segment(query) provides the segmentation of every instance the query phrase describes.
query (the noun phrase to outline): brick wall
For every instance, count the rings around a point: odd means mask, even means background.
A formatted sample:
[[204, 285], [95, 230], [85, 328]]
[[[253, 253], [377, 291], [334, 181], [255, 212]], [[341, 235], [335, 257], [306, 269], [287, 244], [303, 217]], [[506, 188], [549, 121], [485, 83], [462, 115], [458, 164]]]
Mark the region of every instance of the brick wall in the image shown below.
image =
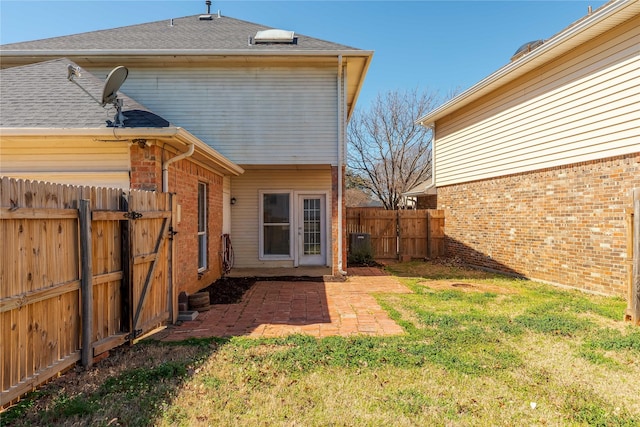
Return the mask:
[[[223, 207], [222, 205], [223, 177], [194, 163], [187, 158], [169, 165], [168, 191], [174, 193], [181, 211], [181, 221], [174, 220], [174, 229], [179, 232], [174, 237], [175, 276], [178, 292], [184, 291], [190, 294], [206, 287], [221, 276], [220, 257]], [[131, 149], [131, 188], [162, 191], [162, 171], [163, 153], [161, 147], [154, 145], [144, 148], [133, 145]], [[197, 220], [198, 206], [198, 182], [206, 183], [208, 191], [207, 210], [208, 236], [208, 269], [202, 273], [198, 274], [198, 240], [197, 236], [198, 224]], [[177, 154], [164, 152], [164, 159], [171, 158]]]
[[[343, 222], [342, 227], [342, 236], [338, 237], [338, 183], [338, 167], [332, 167], [332, 185], [331, 204], [332, 208], [331, 213], [331, 229], [332, 243], [331, 247], [332, 253], [332, 274], [336, 276], [340, 275], [339, 270], [338, 243], [338, 238], [342, 239], [342, 257], [343, 263], [342, 268], [346, 270], [346, 256], [347, 252], [346, 239], [346, 213], [344, 201], [344, 196], [342, 203]], [[342, 187], [343, 196], [346, 190], [345, 181], [343, 178]], [[343, 166], [342, 175], [344, 179], [346, 168]]]
[[136, 145], [132, 145], [130, 150], [131, 172], [131, 186], [135, 189], [151, 191], [162, 191], [162, 150], [159, 146], [153, 145], [145, 148], [141, 148]]
[[607, 294], [626, 296], [628, 275], [626, 209], [631, 208], [630, 189], [640, 188], [640, 153], [554, 168], [438, 188], [438, 208], [446, 210], [446, 247], [448, 255], [458, 256], [468, 263], [549, 282]]

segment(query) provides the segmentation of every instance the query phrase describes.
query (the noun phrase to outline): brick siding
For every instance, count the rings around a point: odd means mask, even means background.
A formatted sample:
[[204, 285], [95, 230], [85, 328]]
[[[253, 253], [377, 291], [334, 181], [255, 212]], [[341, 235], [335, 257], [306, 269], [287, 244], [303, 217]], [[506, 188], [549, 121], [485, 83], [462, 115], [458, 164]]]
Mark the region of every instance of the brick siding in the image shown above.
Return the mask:
[[[187, 158], [169, 165], [168, 191], [174, 193], [181, 211], [181, 221], [174, 220], [174, 229], [179, 232], [174, 236], [175, 278], [178, 292], [194, 293], [206, 287], [221, 276], [221, 264], [220, 259], [223, 206], [223, 177], [194, 163]], [[161, 147], [154, 145], [144, 148], [133, 145], [131, 149], [131, 188], [155, 191], [162, 191], [162, 173], [163, 151]], [[198, 274], [198, 182], [207, 183], [208, 269]], [[171, 158], [177, 154], [164, 152], [164, 160]]]
[[[332, 243], [331, 247], [332, 251], [332, 275], [336, 276], [340, 275], [339, 267], [338, 244], [338, 167], [332, 167], [332, 191], [331, 198], [332, 202], [331, 221], [332, 231], [331, 229]], [[346, 210], [343, 196], [342, 205], [343, 220], [342, 223], [342, 236], [339, 237], [342, 239], [342, 256], [343, 264], [342, 269], [346, 269], [346, 256], [347, 252], [346, 239]], [[342, 194], [344, 195], [346, 190], [345, 181], [343, 178], [342, 187]], [[344, 179], [346, 169], [345, 166], [343, 166], [342, 175]]]
[[629, 155], [551, 168], [525, 173], [438, 188], [438, 208], [446, 210], [446, 249], [448, 255], [459, 256], [467, 263], [548, 282], [611, 295], [626, 296], [629, 262], [627, 251], [627, 210], [633, 206], [629, 190], [640, 187], [640, 153]]

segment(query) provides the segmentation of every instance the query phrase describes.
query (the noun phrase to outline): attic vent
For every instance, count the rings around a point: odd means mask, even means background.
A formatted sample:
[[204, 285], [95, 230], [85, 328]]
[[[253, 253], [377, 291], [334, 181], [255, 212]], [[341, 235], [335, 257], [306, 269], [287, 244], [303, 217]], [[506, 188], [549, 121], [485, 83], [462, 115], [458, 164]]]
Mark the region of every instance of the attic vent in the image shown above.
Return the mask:
[[199, 18], [200, 21], [209, 20], [213, 20], [213, 15], [209, 14], [204, 14], [206, 15], [200, 15]]
[[530, 52], [544, 43], [544, 40], [534, 40], [536, 41], [531, 41], [524, 44], [518, 48], [518, 49], [511, 58], [511, 61], [515, 61], [515, 60], [520, 58]]
[[295, 44], [295, 39], [293, 31], [282, 30], [278, 29], [271, 29], [267, 30], [258, 31], [254, 38], [255, 45], [256, 44], [279, 43], [284, 44]]

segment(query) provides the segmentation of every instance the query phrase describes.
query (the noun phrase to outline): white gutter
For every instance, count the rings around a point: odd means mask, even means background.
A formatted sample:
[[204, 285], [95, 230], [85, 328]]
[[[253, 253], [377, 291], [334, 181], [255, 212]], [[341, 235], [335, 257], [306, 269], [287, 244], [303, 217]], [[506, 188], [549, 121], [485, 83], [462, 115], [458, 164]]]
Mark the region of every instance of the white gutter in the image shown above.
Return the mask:
[[182, 129], [177, 127], [161, 128], [127, 128], [101, 127], [99, 128], [0, 128], [0, 136], [86, 136], [101, 137], [112, 140], [126, 140], [131, 138], [146, 137], [171, 138], [176, 137]]
[[187, 152], [181, 154], [171, 158], [164, 162], [162, 166], [162, 192], [168, 192], [168, 168], [170, 164], [191, 156], [195, 150], [195, 144], [190, 142]]
[[13, 50], [9, 49], [0, 51], [0, 56], [53, 56], [60, 57], [93, 55], [102, 56], [122, 56], [126, 55], [145, 56], [187, 56], [191, 55], [196, 56], [272, 56], [276, 54], [284, 56], [338, 56], [369, 57], [373, 55], [373, 51], [357, 50], [316, 50], [312, 51], [300, 50], [225, 50], [203, 49], [134, 49], [108, 50], [93, 49], [59, 50], [31, 49]]
[[342, 171], [343, 159], [344, 129], [343, 110], [342, 106], [343, 100], [342, 80], [343, 76], [343, 59], [342, 55], [338, 55], [337, 90], [337, 116], [338, 124], [337, 128], [338, 132], [337, 138], [338, 154], [337, 186], [338, 196], [337, 206], [338, 228], [338, 273], [342, 275], [346, 275], [343, 264], [343, 214], [342, 210], [343, 198], [342, 183], [343, 175]]
[[[553, 52], [564, 44], [569, 42], [575, 37], [629, 6], [636, 6], [630, 10], [640, 7], [636, 0], [617, 0], [605, 5], [591, 15], [584, 18], [548, 40], [525, 56], [506, 65], [440, 107], [417, 119], [414, 123], [427, 126], [444, 116], [464, 106], [497, 87], [539, 66], [541, 62], [553, 57], [560, 55], [563, 51]], [[567, 50], [574, 46], [567, 46]]]

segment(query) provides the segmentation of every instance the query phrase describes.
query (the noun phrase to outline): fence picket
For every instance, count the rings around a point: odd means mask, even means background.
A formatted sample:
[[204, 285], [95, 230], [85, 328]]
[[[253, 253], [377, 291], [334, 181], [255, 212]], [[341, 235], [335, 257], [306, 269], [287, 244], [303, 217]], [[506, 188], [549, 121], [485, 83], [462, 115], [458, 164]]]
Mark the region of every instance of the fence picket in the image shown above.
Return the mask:
[[376, 208], [356, 208], [348, 207], [346, 211], [346, 234], [357, 233], [368, 233], [371, 237], [371, 243], [375, 259], [381, 259], [414, 258], [418, 259], [435, 258], [444, 255], [444, 211], [438, 210], [407, 210], [395, 211]]
[[[106, 351], [124, 342], [121, 287], [123, 275], [121, 240], [123, 236], [121, 230], [122, 214], [109, 213], [105, 218], [90, 222], [92, 244], [88, 255], [89, 261], [96, 271], [84, 280], [95, 296], [84, 295], [90, 302], [93, 314], [85, 314], [85, 319], [93, 319], [93, 328], [81, 334], [82, 310], [80, 286], [81, 274], [87, 270], [81, 267], [78, 209], [81, 199], [89, 199], [89, 210], [119, 211], [123, 190], [63, 185], [0, 177], [0, 323], [0, 406], [4, 406], [73, 365], [81, 358], [81, 349], [85, 350], [84, 360], [89, 361], [96, 355], [94, 350]], [[161, 206], [170, 211], [167, 193], [135, 192], [142, 206]], [[156, 276], [161, 280], [160, 284], [154, 283], [149, 286], [164, 296], [168, 293], [166, 269], [159, 269]], [[168, 307], [149, 307], [149, 315], [158, 318], [158, 312], [168, 312]], [[167, 303], [167, 298], [150, 295], [154, 305]], [[168, 253], [164, 249], [158, 256], [167, 257]], [[141, 252], [152, 252], [142, 247]]]

